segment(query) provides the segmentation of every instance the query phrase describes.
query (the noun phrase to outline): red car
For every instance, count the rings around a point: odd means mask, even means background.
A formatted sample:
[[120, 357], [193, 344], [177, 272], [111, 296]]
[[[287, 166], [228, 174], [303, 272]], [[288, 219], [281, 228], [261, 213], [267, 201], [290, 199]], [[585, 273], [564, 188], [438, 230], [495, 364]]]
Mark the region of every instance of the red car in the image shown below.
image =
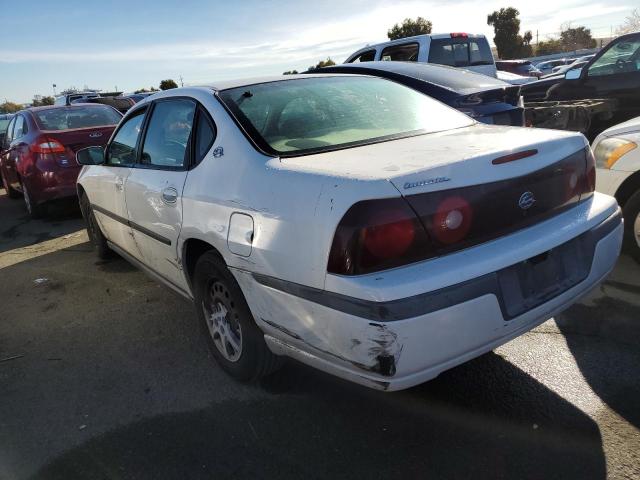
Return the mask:
[[123, 115], [110, 106], [95, 104], [79, 104], [67, 106], [52, 106], [32, 108], [18, 112], [9, 124], [4, 141], [0, 150], [0, 168], [5, 189], [10, 198], [16, 198], [22, 193], [28, 211], [33, 218], [43, 215], [46, 202], [57, 199], [76, 196], [76, 182], [81, 166], [76, 162], [75, 151], [90, 146], [104, 146]]

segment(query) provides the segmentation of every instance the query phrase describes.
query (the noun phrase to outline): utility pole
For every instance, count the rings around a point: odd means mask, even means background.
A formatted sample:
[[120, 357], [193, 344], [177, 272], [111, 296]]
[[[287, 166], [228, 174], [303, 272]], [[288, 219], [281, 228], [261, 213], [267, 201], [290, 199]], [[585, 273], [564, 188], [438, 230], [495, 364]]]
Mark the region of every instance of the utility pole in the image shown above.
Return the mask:
[[54, 97], [56, 96], [56, 84], [52, 84], [53, 87]]
[[536, 46], [539, 42], [539, 32], [537, 28], [536, 33]]
[[184, 87], [183, 79], [182, 75], [179, 76], [181, 87]]

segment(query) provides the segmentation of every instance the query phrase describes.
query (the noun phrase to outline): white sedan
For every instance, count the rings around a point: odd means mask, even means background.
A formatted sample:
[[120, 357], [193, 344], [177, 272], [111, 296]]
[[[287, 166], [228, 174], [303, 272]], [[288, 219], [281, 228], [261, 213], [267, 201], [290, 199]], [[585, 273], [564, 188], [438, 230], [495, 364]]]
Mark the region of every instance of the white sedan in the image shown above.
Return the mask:
[[596, 187], [598, 191], [615, 196], [622, 208], [625, 225], [625, 250], [640, 263], [640, 147], [640, 117], [639, 117], [607, 129], [594, 140], [593, 147], [597, 164], [597, 180]]
[[623, 229], [620, 211], [614, 197], [594, 192], [595, 170], [592, 153], [583, 135], [565, 132], [484, 125], [412, 89], [379, 78], [342, 75], [308, 75], [223, 83], [209, 87], [172, 89], [155, 95], [131, 108], [104, 149], [91, 147], [78, 153], [78, 161], [85, 165], [78, 180], [78, 193], [92, 241], [103, 256], [113, 250], [187, 298], [193, 299], [211, 351], [221, 367], [238, 379], [252, 380], [276, 370], [285, 355], [349, 380], [377, 389], [398, 390], [432, 379], [445, 370], [487, 352], [525, 332], [571, 305], [610, 273], [619, 254]]

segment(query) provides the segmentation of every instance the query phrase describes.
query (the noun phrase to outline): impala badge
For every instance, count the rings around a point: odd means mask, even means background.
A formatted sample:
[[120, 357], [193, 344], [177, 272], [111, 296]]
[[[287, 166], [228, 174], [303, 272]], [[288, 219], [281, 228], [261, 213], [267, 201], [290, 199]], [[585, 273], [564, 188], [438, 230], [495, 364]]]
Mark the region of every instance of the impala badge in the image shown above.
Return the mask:
[[408, 189], [440, 183], [450, 181], [450, 178], [446, 177], [436, 177], [413, 182], [406, 182], [403, 186], [404, 189]]
[[518, 203], [519, 207], [523, 210], [527, 210], [533, 206], [536, 202], [536, 200], [533, 193], [529, 191], [525, 191], [521, 196]]
[[90, 139], [91, 138], [99, 138], [103, 136], [104, 135], [100, 132], [93, 132], [89, 134]]

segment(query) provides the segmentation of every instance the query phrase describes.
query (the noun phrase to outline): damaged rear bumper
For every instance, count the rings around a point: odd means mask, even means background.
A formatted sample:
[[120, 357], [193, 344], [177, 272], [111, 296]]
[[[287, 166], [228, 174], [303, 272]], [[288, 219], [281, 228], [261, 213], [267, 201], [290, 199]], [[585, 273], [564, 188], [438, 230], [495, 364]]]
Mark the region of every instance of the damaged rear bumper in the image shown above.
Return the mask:
[[[601, 212], [595, 225], [568, 241], [553, 247], [565, 258], [571, 257], [570, 272], [561, 289], [533, 305], [522, 300], [511, 286], [516, 279], [513, 270], [517, 265], [507, 265], [495, 271], [442, 288], [402, 298], [383, 301], [368, 300], [310, 288], [250, 272], [234, 270], [258, 325], [263, 329], [267, 343], [274, 353], [289, 356], [324, 371], [369, 387], [386, 390], [401, 390], [429, 380], [446, 370], [487, 352], [535, 327], [569, 306], [599, 283], [612, 269], [619, 254], [623, 230], [621, 214], [614, 202]], [[533, 251], [530, 257], [543, 253]]]

